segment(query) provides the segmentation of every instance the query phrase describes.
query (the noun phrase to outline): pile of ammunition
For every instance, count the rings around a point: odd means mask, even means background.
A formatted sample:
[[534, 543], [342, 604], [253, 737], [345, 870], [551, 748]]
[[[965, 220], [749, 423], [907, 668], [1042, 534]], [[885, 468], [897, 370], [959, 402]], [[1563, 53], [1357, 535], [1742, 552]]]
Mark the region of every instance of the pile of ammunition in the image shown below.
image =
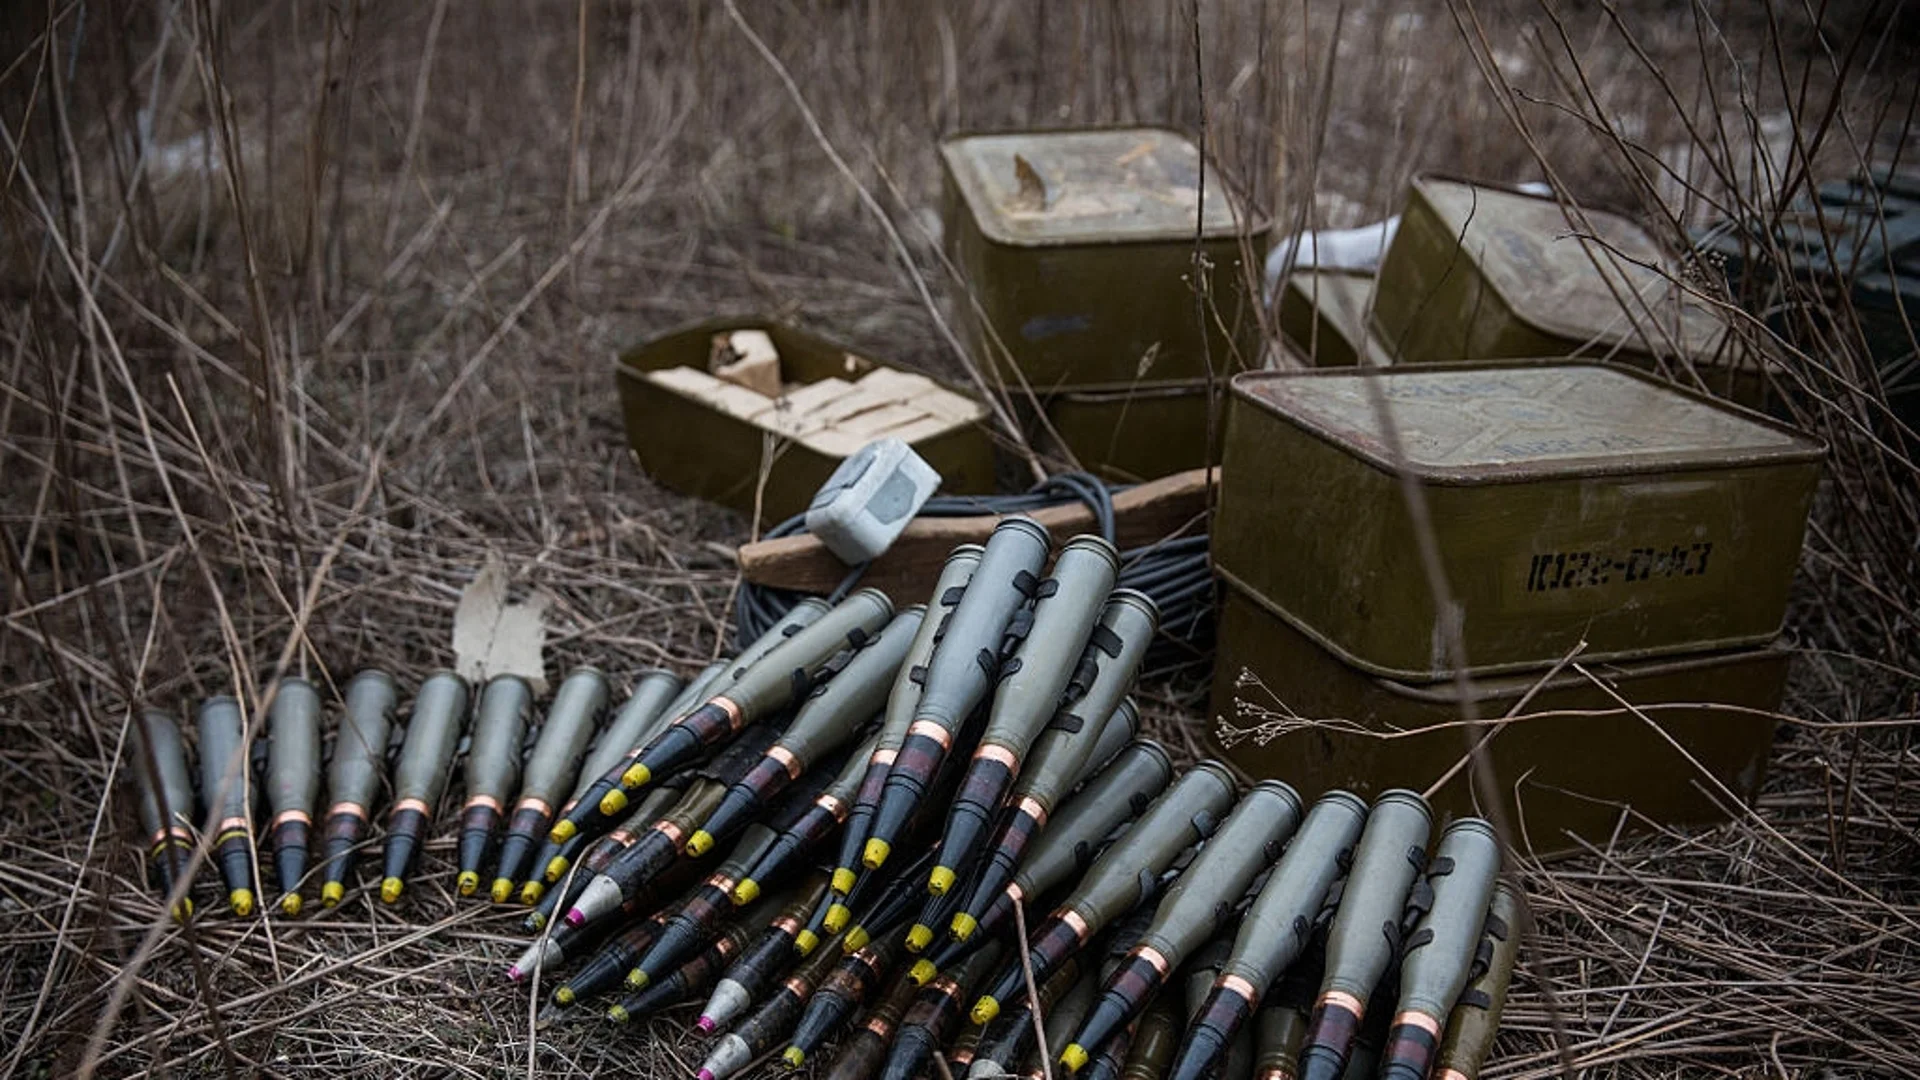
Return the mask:
[[[1473, 1077], [1490, 1044], [1515, 948], [1513, 897], [1496, 885], [1500, 846], [1483, 820], [1452, 821], [1428, 856], [1432, 812], [1417, 794], [1392, 790], [1368, 805], [1342, 791], [1306, 806], [1289, 785], [1269, 779], [1242, 795], [1226, 767], [1208, 760], [1179, 775], [1164, 747], [1138, 734], [1130, 692], [1158, 618], [1150, 598], [1114, 585], [1120, 560], [1104, 539], [1077, 536], [1054, 554], [1044, 528], [1011, 516], [986, 541], [950, 553], [928, 606], [899, 611], [877, 590], [797, 604], [772, 630], [684, 686], [666, 672], [649, 672], [587, 753], [610, 693], [606, 677], [583, 667], [562, 682], [521, 768], [534, 694], [520, 679], [494, 678], [481, 690], [470, 735], [459, 843], [459, 893], [475, 894], [504, 821], [490, 895], [527, 903], [533, 942], [507, 972], [513, 982], [564, 969], [545, 1019], [587, 1016], [590, 997], [625, 994], [593, 1009], [618, 1023], [703, 999], [695, 1026], [713, 1039], [698, 1080], [723, 1080], [773, 1051], [798, 1068], [834, 1045], [830, 1077], [920, 1076], [940, 1053], [956, 1075], [1059, 1072], [1108, 1078], [1232, 1076], [1306, 1076]], [[421, 685], [394, 773], [381, 898], [396, 901], [441, 796], [469, 715], [466, 681], [443, 672]], [[376, 792], [396, 694], [391, 678], [365, 672], [350, 683], [332, 761], [323, 902], [341, 900]], [[275, 862], [285, 910], [297, 912], [320, 755], [318, 693], [286, 680], [267, 709]], [[236, 912], [251, 907], [251, 821], [245, 799], [242, 712], [232, 699], [215, 699], [199, 715], [205, 790], [221, 811], [215, 847]], [[156, 712], [140, 730], [158, 774], [142, 793], [162, 880], [174, 894], [191, 845], [192, 794], [179, 730]]]

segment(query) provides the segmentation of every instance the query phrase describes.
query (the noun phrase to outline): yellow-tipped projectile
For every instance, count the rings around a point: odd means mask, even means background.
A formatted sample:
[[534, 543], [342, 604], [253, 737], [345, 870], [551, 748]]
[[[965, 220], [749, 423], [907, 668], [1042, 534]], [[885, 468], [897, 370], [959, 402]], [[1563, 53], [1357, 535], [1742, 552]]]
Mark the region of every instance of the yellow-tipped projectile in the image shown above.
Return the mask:
[[735, 887], [731, 894], [732, 903], [736, 906], [743, 906], [751, 903], [761, 895], [761, 886], [751, 878], [741, 880]]
[[970, 1013], [970, 1017], [975, 1024], [983, 1025], [993, 1020], [1000, 1013], [1000, 1004], [994, 997], [983, 995], [974, 1005]]
[[921, 959], [912, 966], [909, 971], [909, 978], [917, 986], [924, 986], [934, 978], [938, 970], [931, 960]]
[[253, 909], [254, 897], [250, 890], [242, 888], [233, 890], [229, 894], [230, 908], [235, 915], [244, 916], [250, 915]]
[[1077, 1043], [1070, 1043], [1063, 1051], [1060, 1058], [1060, 1062], [1069, 1073], [1076, 1073], [1089, 1062], [1089, 1053]]
[[548, 883], [556, 883], [563, 877], [570, 866], [570, 861], [564, 856], [555, 855], [549, 862], [545, 868], [543, 874], [544, 880]]
[[566, 819], [561, 819], [550, 829], [549, 840], [555, 844], [564, 844], [576, 834], [578, 830], [576, 823]]
[[523, 905], [530, 907], [537, 905], [544, 893], [545, 886], [540, 882], [529, 881], [523, 885], [520, 894], [520, 899]]
[[339, 882], [328, 882], [323, 885], [321, 896], [321, 900], [324, 907], [333, 908], [344, 899], [345, 891], [344, 884]]
[[626, 770], [621, 779], [622, 787], [628, 789], [643, 787], [651, 781], [652, 775], [650, 768], [643, 764], [637, 763]]
[[612, 816], [621, 813], [628, 806], [628, 798], [622, 789], [615, 788], [604, 795], [599, 804], [599, 810], [603, 816]]
[[866, 842], [863, 852], [863, 864], [870, 869], [879, 869], [884, 865], [890, 853], [890, 843], [878, 838], [869, 838]]
[[703, 856], [714, 846], [714, 840], [711, 834], [704, 830], [698, 830], [689, 837], [686, 847], [687, 854], [696, 858]]
[[797, 1046], [789, 1046], [782, 1055], [783, 1060], [790, 1068], [798, 1069], [803, 1067], [806, 1059], [806, 1053]]
[[843, 903], [836, 902], [830, 905], [823, 921], [823, 925], [828, 933], [836, 933], [845, 928], [850, 921], [851, 915], [850, 909]]
[[386, 877], [382, 883], [380, 893], [382, 901], [389, 904], [396, 903], [404, 890], [404, 883], [398, 877]]
[[650, 983], [650, 977], [648, 973], [637, 967], [630, 970], [626, 979], [626, 983], [629, 988], [637, 991], [645, 988]]
[[490, 888], [491, 899], [496, 903], [504, 903], [510, 898], [513, 892], [513, 882], [506, 878], [502, 877], [495, 879]]
[[961, 941], [967, 940], [978, 928], [978, 923], [975, 917], [965, 912], [960, 912], [955, 914], [950, 924], [950, 930], [955, 939]]
[[607, 1013], [609, 1019], [622, 1024], [629, 1022], [630, 1017], [627, 1009], [617, 1004], [610, 1007]]
[[457, 881], [457, 891], [460, 896], [472, 896], [478, 889], [480, 880], [477, 872], [469, 870], [460, 872]]
[[810, 929], [802, 929], [796, 936], [794, 944], [796, 950], [802, 958], [808, 956], [819, 945], [819, 935]]
[[865, 947], [871, 940], [870, 932], [861, 926], [857, 926], [848, 932], [843, 940], [843, 954], [850, 955]]
[[831, 891], [837, 894], [844, 895], [849, 894], [857, 882], [857, 876], [854, 870], [847, 868], [836, 868], [832, 874], [830, 884]]
[[930, 873], [928, 881], [928, 891], [936, 896], [943, 896], [952, 888], [956, 881], [957, 875], [953, 869], [945, 866], [935, 866]]
[[916, 924], [912, 926], [906, 939], [906, 946], [909, 952], [916, 954], [921, 952], [932, 942], [934, 935], [933, 929], [923, 924]]
[[570, 986], [563, 985], [555, 991], [555, 1000], [558, 1004], [565, 1005], [572, 1005], [576, 999], [576, 995]]
[[183, 897], [180, 901], [175, 904], [170, 912], [174, 920], [179, 923], [184, 923], [190, 919], [194, 911], [194, 906], [191, 899]]
[[290, 893], [283, 896], [280, 906], [284, 914], [290, 916], [296, 916], [301, 912], [303, 905], [302, 897], [297, 893]]

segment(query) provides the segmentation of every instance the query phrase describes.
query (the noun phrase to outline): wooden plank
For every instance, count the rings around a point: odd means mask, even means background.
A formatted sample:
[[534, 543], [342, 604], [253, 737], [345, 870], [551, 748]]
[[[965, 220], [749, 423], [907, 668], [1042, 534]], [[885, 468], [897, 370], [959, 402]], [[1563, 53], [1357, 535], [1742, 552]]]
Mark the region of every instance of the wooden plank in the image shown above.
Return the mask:
[[[926, 601], [946, 555], [958, 544], [984, 542], [999, 520], [999, 514], [964, 517], [925, 517], [914, 519], [890, 549], [871, 565], [859, 584], [880, 588], [901, 605]], [[1114, 495], [1116, 537], [1121, 550], [1145, 546], [1175, 534], [1190, 534], [1203, 527], [1209, 481], [1217, 484], [1217, 471], [1194, 469], [1136, 486]], [[739, 548], [739, 562], [743, 576], [755, 584], [819, 594], [832, 591], [849, 570], [813, 536], [804, 535], [760, 541]], [[1090, 507], [1077, 502], [1038, 510], [1031, 515], [1049, 530], [1057, 545], [1076, 534], [1097, 531]]]

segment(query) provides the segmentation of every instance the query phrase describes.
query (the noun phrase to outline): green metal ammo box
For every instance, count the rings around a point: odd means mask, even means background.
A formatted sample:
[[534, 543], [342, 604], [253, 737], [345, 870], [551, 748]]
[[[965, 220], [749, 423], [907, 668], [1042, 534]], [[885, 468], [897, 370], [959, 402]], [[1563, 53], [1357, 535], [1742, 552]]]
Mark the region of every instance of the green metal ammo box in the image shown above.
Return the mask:
[[1780, 630], [1824, 449], [1818, 441], [1750, 411], [1683, 390], [1636, 370], [1611, 365], [1527, 361], [1245, 373], [1233, 379], [1223, 450], [1223, 484], [1213, 543], [1218, 571], [1346, 663], [1379, 676], [1417, 683], [1451, 677], [1446, 620], [1436, 608], [1373, 394], [1390, 408], [1410, 475], [1420, 483], [1471, 671], [1477, 675], [1545, 668], [1585, 641], [1584, 659], [1596, 663], [1764, 644]]
[[[858, 355], [811, 333], [772, 323], [721, 319], [682, 328], [629, 350], [615, 364], [628, 439], [643, 469], [665, 487], [752, 514], [758, 504], [764, 521], [775, 522], [803, 511], [840, 461], [873, 439], [892, 436], [908, 442], [943, 477], [942, 490], [959, 495], [994, 491], [993, 453], [983, 404], [923, 376]], [[773, 398], [707, 374], [715, 336], [741, 330], [765, 331], [778, 353], [783, 394]]]
[[[1207, 464], [1207, 393], [1204, 379], [1165, 383], [1143, 383], [1133, 388], [1069, 390], [1050, 396], [1045, 403], [1049, 425], [1082, 466], [1110, 480], [1127, 483], [1145, 481]], [[1216, 446], [1225, 422], [1224, 407], [1214, 419]], [[1223, 406], [1226, 386], [1224, 379], [1216, 384]]]
[[1389, 364], [1390, 358], [1371, 332], [1368, 311], [1375, 283], [1373, 275], [1362, 272], [1307, 269], [1295, 269], [1281, 284], [1276, 322], [1283, 337], [1294, 352], [1314, 367], [1352, 367], [1359, 364], [1363, 355], [1370, 366]]
[[1386, 352], [1400, 362], [1572, 357], [1613, 360], [1667, 375], [1681, 383], [1749, 404], [1763, 403], [1766, 384], [1758, 359], [1746, 352], [1717, 314], [1684, 292], [1669, 275], [1674, 262], [1646, 230], [1620, 215], [1585, 208], [1569, 215], [1556, 198], [1427, 174], [1414, 180], [1399, 227], [1379, 266], [1373, 328]]
[[[1067, 388], [1120, 388], [1141, 382], [1205, 378], [1208, 353], [1216, 374], [1258, 366], [1259, 328], [1254, 294], [1270, 224], [1237, 205], [1210, 163], [1206, 174], [1204, 214], [1200, 214], [1200, 158], [1195, 144], [1176, 132], [1155, 127], [962, 134], [942, 141], [944, 244], [970, 295], [955, 302], [970, 330], [972, 347], [995, 379], [1045, 395]], [[1201, 218], [1209, 306], [1204, 346], [1194, 303], [1193, 262], [1197, 218]], [[989, 339], [989, 325], [1006, 355]], [[1003, 367], [1008, 354], [1019, 372]]]
[[[1569, 833], [1601, 847], [1613, 836], [1661, 825], [1703, 824], [1726, 819], [1733, 808], [1714, 784], [1715, 779], [1742, 801], [1751, 801], [1763, 782], [1790, 653], [1776, 645], [1619, 663], [1580, 661], [1598, 679], [1645, 714], [1635, 715], [1571, 667], [1542, 682], [1545, 671], [1475, 680], [1472, 689], [1479, 718], [1498, 721], [1524, 702], [1518, 717], [1483, 744], [1518, 847], [1539, 857], [1575, 848]], [[1211, 719], [1205, 738], [1210, 750], [1252, 778], [1281, 778], [1309, 799], [1336, 787], [1368, 796], [1390, 787], [1425, 789], [1453, 773], [1431, 797], [1437, 811], [1454, 816], [1480, 812], [1466, 760], [1469, 746], [1454, 682], [1412, 684], [1374, 676], [1348, 665], [1298, 630], [1284, 614], [1237, 585], [1223, 589]]]

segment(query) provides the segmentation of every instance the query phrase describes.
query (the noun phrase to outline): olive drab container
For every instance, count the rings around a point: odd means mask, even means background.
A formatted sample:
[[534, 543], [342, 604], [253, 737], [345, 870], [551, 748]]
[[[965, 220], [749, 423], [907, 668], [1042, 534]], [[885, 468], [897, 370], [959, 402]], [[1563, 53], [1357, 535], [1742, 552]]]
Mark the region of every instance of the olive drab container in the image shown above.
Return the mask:
[[1379, 266], [1371, 323], [1382, 348], [1399, 363], [1581, 356], [1613, 360], [1665, 375], [1685, 385], [1755, 405], [1762, 402], [1766, 378], [1758, 357], [1731, 334], [1727, 323], [1695, 294], [1689, 297], [1679, 263], [1644, 229], [1624, 216], [1561, 203], [1557, 198], [1436, 175], [1415, 178], [1398, 229]]
[[[1422, 787], [1454, 774], [1434, 796], [1444, 812], [1473, 813], [1471, 770], [1454, 768], [1466, 755], [1447, 621], [1438, 614], [1369, 381], [1393, 415], [1407, 469], [1420, 485], [1453, 602], [1479, 717], [1497, 720], [1528, 694], [1527, 711], [1562, 714], [1512, 723], [1485, 744], [1511, 814], [1528, 826], [1515, 843], [1540, 855], [1610, 836], [1625, 802], [1656, 823], [1685, 824], [1724, 819], [1726, 801], [1693, 762], [1742, 799], [1761, 783], [1788, 654], [1770, 645], [1779, 631], [1824, 448], [1816, 440], [1762, 417], [1616, 365], [1508, 363], [1260, 373], [1237, 377], [1228, 419], [1221, 506], [1212, 543], [1223, 588], [1211, 736], [1219, 753], [1252, 776], [1281, 775], [1311, 797], [1334, 787], [1369, 794], [1393, 783]], [[1659, 731], [1573, 667], [1546, 676], [1579, 646], [1580, 664], [1628, 702], [1654, 710]], [[1307, 722], [1329, 716], [1354, 722], [1336, 727]]]
[[[1078, 465], [1117, 483], [1137, 483], [1209, 464], [1207, 382], [1203, 378], [1149, 383], [1117, 388], [1066, 389], [1046, 397], [1044, 405], [1050, 431]], [[1223, 415], [1213, 417], [1213, 447], [1217, 450]], [[1224, 392], [1224, 381], [1214, 385]]]
[[[941, 475], [941, 489], [954, 495], [994, 491], [993, 452], [985, 406], [966, 393], [795, 328], [765, 321], [722, 319], [680, 328], [624, 352], [615, 367], [629, 444], [646, 472], [664, 487], [777, 521], [803, 512], [842, 461], [876, 438], [900, 437]], [[717, 340], [739, 331], [763, 332], [778, 354], [775, 395], [708, 373]]]
[[[1259, 367], [1260, 323], [1254, 290], [1271, 223], [1237, 200], [1209, 160], [1203, 178], [1200, 150], [1188, 136], [1164, 128], [1134, 127], [960, 134], [942, 141], [944, 243], [964, 288], [954, 303], [984, 370], [1016, 401], [1040, 406], [1023, 410], [1023, 425], [1040, 434], [1039, 411], [1085, 468], [1119, 479], [1147, 479], [1201, 464], [1206, 454], [1207, 378]], [[1196, 309], [1194, 283], [1196, 225], [1204, 267], [1205, 332]]]
[[[1407, 469], [1423, 486], [1440, 557], [1460, 613], [1462, 643], [1474, 675], [1550, 666], [1584, 640], [1583, 661], [1602, 662], [1764, 644], [1779, 633], [1824, 450], [1820, 442], [1766, 418], [1692, 394], [1627, 368], [1593, 364], [1404, 365], [1376, 373], [1330, 371], [1251, 373], [1234, 381], [1214, 556], [1231, 584], [1264, 597], [1298, 628], [1357, 668], [1404, 681], [1446, 678], [1452, 669], [1384, 428], [1368, 385], [1374, 381], [1398, 428]], [[1271, 558], [1276, 540], [1289, 555]]]
[[1384, 366], [1392, 361], [1371, 331], [1369, 314], [1376, 279], [1371, 273], [1331, 269], [1299, 268], [1290, 273], [1280, 285], [1276, 319], [1281, 335], [1292, 351], [1310, 367]]

